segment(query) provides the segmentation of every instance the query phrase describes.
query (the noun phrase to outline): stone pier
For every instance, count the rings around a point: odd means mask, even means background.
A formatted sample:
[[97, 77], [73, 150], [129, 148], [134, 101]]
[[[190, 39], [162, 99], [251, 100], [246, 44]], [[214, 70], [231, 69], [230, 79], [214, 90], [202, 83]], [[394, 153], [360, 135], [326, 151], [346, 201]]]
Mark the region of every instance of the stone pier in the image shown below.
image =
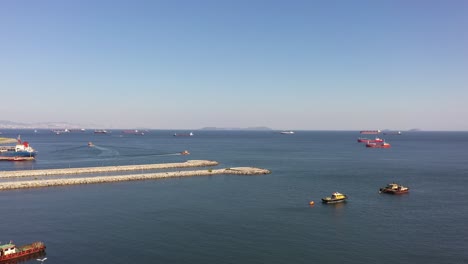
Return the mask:
[[116, 172], [137, 171], [163, 169], [183, 168], [196, 167], [215, 166], [219, 163], [215, 161], [203, 160], [189, 160], [185, 162], [175, 163], [149, 164], [141, 165], [112, 166], [98, 167], [75, 168], [55, 169], [33, 170], [9, 171], [0, 171], [0, 178], [30, 177], [37, 177], [46, 176], [61, 175], [65, 176], [66, 175], [83, 174]]
[[[128, 181], [144, 180], [159, 179], [179, 177], [204, 176], [225, 174], [242, 175], [251, 175], [270, 174], [269, 170], [250, 167], [238, 167], [236, 168], [214, 169], [197, 170], [189, 171], [165, 172], [156, 173], [136, 174], [131, 175], [109, 176], [85, 177], [61, 179], [46, 179], [23, 181], [1, 182], [0, 185], [0, 191], [5, 190], [46, 187], [61, 186], [67, 185], [90, 184], [104, 183]], [[159, 164], [163, 166], [168, 164]], [[45, 175], [51, 175], [50, 173]]]

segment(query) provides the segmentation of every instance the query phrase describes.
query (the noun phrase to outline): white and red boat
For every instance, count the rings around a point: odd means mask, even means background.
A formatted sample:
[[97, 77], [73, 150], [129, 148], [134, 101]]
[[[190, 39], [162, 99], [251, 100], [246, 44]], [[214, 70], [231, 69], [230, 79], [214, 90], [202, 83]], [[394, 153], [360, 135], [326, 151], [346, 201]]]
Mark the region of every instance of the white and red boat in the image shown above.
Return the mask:
[[29, 144], [27, 141], [22, 141], [19, 135], [17, 139], [17, 144], [14, 146], [0, 146], [0, 160], [15, 161], [34, 160], [37, 153]]
[[0, 245], [0, 263], [3, 263], [5, 261], [24, 257], [45, 251], [46, 247], [44, 243], [42, 242], [36, 242], [18, 247], [10, 241], [10, 243]]

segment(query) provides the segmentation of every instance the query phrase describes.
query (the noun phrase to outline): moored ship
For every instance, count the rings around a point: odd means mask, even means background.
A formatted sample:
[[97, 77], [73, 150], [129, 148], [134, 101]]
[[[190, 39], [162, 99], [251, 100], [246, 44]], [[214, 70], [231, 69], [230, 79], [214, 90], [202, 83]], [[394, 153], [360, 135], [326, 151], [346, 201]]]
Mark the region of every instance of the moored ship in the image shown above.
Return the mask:
[[24, 257], [45, 251], [46, 247], [44, 243], [42, 242], [36, 242], [18, 247], [10, 241], [10, 243], [0, 245], [0, 262], [2, 262], [10, 260]]
[[93, 131], [95, 132], [93, 133], [98, 134], [106, 134], [109, 132], [107, 130], [99, 129]]
[[34, 160], [37, 153], [26, 141], [22, 142], [20, 136], [18, 136], [17, 142], [16, 146], [0, 146], [0, 160], [15, 161]]

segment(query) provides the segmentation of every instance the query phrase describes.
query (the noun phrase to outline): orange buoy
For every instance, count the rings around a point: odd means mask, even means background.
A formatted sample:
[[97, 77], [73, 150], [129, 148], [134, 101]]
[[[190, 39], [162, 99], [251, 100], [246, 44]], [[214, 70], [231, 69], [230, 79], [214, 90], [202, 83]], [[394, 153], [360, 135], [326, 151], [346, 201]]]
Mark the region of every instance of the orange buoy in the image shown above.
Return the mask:
[[314, 205], [315, 204], [314, 201], [310, 201], [309, 204], [310, 205]]

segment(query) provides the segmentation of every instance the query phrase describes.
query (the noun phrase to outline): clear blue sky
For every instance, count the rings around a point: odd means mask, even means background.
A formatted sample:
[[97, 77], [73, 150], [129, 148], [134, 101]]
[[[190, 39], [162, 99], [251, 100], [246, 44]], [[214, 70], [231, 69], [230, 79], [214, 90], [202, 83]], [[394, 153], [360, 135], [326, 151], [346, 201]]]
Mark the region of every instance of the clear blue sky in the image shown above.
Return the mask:
[[207, 126], [230, 127], [266, 126], [276, 129], [341, 130], [380, 129], [468, 130], [468, 1], [460, 0], [440, 1], [423, 0], [361, 1], [259, 1], [236, 0], [98, 1], [44, 0], [38, 1], [6, 0], [0, 2], [0, 119], [21, 122], [66, 122], [110, 128], [196, 129]]

